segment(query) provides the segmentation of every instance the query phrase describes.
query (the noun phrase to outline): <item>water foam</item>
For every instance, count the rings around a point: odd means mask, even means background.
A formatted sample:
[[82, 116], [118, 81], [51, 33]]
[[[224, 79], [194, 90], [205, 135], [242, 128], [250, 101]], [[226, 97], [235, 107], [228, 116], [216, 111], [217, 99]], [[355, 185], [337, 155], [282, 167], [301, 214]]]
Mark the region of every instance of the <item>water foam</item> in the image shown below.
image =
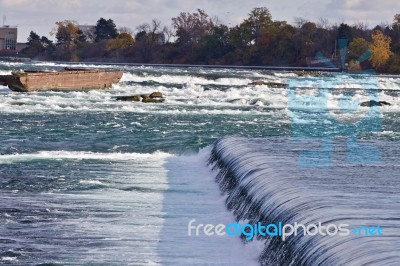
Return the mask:
[[[197, 224], [229, 224], [235, 221], [233, 215], [225, 210], [223, 202], [224, 199], [218, 190], [213, 179], [214, 174], [209, 167], [205, 167], [210, 153], [210, 147], [202, 150], [197, 154], [174, 157], [167, 161], [164, 166], [168, 171], [168, 177], [169, 190], [165, 193], [163, 201], [163, 210], [168, 218], [165, 219], [164, 225], [160, 235], [161, 236], [158, 251], [163, 265], [258, 265], [257, 258], [259, 247], [256, 242], [248, 245], [243, 245], [242, 241], [238, 238], [233, 238], [229, 236], [208, 236], [201, 234], [198, 236], [188, 236], [188, 223], [195, 218]], [[174, 254], [182, 254], [178, 257]]]
[[151, 158], [155, 158], [164, 159], [172, 155], [167, 153], [161, 152], [156, 152], [151, 154], [139, 153], [98, 153], [94, 152], [74, 151], [40, 151], [40, 152], [28, 154], [20, 154], [0, 155], [0, 163], [6, 164], [20, 162], [36, 160], [96, 160], [119, 161], [140, 160], [145, 161]]
[[[96, 112], [158, 112], [177, 113], [175, 106], [185, 110], [190, 114], [197, 111], [186, 107], [215, 107], [250, 106], [276, 108], [288, 108], [288, 89], [282, 88], [272, 88], [266, 85], [250, 85], [253, 80], [260, 80], [294, 84], [303, 92], [311, 94], [315, 93], [330, 94], [328, 103], [318, 99], [311, 102], [299, 99], [291, 102], [291, 107], [310, 109], [325, 105], [332, 109], [338, 109], [336, 103], [343, 98], [347, 97], [348, 101], [341, 104], [340, 109], [354, 109], [354, 104], [370, 99], [368, 90], [377, 90], [376, 99], [392, 103], [392, 106], [386, 106], [381, 109], [391, 111], [400, 109], [397, 99], [400, 88], [400, 82], [397, 76], [386, 77], [362, 75], [358, 76], [351, 75], [337, 74], [324, 77], [313, 77], [299, 78], [292, 72], [276, 73], [261, 71], [245, 71], [222, 69], [215, 70], [203, 69], [190, 69], [120, 66], [109, 66], [101, 65], [101, 67], [111, 69], [118, 68], [124, 71], [122, 81], [111, 89], [99, 91], [62, 93], [58, 92], [41, 92], [26, 94], [7, 92], [4, 86], [0, 91], [0, 106], [4, 113], [22, 113], [26, 112], [39, 113], [59, 113], [73, 111]], [[151, 104], [117, 102], [114, 97], [122, 95], [147, 94], [154, 91], [161, 91], [166, 97], [165, 108], [158, 108]], [[66, 64], [46, 63], [33, 63], [34, 67], [52, 69], [71, 65]], [[80, 67], [97, 67], [97, 65], [85, 64], [76, 64]], [[220, 114], [225, 113], [220, 111], [214, 111], [210, 113]], [[349, 92], [355, 94], [351, 97], [347, 96]], [[1, 70], [8, 74], [11, 70]], [[226, 114], [231, 113], [227, 109]]]

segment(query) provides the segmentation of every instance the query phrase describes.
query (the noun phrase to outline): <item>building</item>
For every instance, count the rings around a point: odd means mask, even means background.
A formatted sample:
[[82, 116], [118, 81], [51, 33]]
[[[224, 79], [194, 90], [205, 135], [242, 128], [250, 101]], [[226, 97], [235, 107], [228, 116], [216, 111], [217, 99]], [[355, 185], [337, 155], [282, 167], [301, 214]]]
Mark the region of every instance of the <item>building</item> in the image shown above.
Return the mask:
[[5, 26], [0, 27], [0, 51], [3, 50], [9, 50], [16, 51], [17, 45], [17, 27], [13, 27], [8, 25], [3, 25]]

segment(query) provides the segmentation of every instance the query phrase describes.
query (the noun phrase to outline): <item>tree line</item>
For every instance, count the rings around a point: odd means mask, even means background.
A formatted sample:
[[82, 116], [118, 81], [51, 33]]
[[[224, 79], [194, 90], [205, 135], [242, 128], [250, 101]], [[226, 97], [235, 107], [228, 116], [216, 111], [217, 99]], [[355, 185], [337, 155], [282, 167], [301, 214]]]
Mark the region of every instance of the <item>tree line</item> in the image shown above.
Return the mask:
[[318, 64], [328, 66], [333, 63], [340, 66], [343, 61], [349, 71], [372, 68], [380, 72], [400, 73], [400, 14], [395, 15], [391, 24], [377, 26], [371, 29], [366, 24], [360, 23], [349, 25], [345, 23], [331, 25], [325, 18], [315, 23], [302, 18], [295, 18], [294, 26], [284, 21], [273, 20], [269, 10], [263, 6], [252, 10], [240, 24], [229, 27], [220, 22], [218, 18], [211, 17], [204, 11], [199, 9], [194, 13], [183, 12], [171, 19], [171, 27], [164, 26], [155, 18], [151, 22], [140, 25], [133, 31], [125, 27], [117, 28], [113, 20], [100, 18], [93, 29], [84, 31], [75, 21], [67, 20], [56, 22], [56, 26], [51, 33], [55, 38], [55, 42], [32, 31], [28, 38], [27, 47], [21, 51], [20, 55], [41, 60], [76, 61], [95, 61], [176, 64], [246, 65], [289, 66], [306, 66]]

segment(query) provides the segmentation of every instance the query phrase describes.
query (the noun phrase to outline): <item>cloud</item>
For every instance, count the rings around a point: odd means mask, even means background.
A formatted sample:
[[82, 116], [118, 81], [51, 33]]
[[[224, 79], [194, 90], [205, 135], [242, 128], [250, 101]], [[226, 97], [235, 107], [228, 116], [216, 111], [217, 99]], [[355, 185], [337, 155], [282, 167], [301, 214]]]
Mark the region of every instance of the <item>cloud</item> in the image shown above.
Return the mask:
[[399, 4], [398, 0], [383, 0], [379, 1], [363, 0], [332, 0], [326, 7], [324, 14], [326, 17], [340, 19], [347, 23], [360, 22], [358, 21], [368, 22], [371, 26], [376, 25], [382, 23], [391, 23], [396, 11], [400, 12]]
[[9, 7], [23, 7], [28, 6], [34, 4], [34, 3], [28, 0], [1, 0], [0, 3], [2, 6]]

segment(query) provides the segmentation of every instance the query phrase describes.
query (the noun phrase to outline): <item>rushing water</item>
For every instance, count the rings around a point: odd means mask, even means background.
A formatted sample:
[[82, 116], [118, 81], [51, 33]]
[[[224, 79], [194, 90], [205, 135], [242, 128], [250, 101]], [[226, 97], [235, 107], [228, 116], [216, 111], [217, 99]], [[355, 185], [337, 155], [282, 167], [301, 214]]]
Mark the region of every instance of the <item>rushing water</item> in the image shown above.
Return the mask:
[[[399, 219], [400, 199], [398, 195], [400, 184], [398, 172], [400, 167], [397, 161], [400, 154], [400, 145], [381, 142], [374, 142], [375, 147], [379, 147], [383, 151], [387, 151], [378, 164], [371, 165], [346, 163], [347, 148], [345, 142], [335, 142], [337, 156], [343, 160], [338, 159], [334, 167], [319, 169], [300, 169], [297, 160], [299, 152], [309, 149], [291, 139], [275, 138], [254, 139], [250, 140], [241, 138], [228, 138], [218, 141], [213, 150], [212, 161], [216, 161], [220, 171], [217, 179], [221, 187], [228, 195], [226, 202], [229, 209], [233, 210], [238, 219], [250, 221], [250, 224], [256, 224], [259, 220], [265, 223], [304, 224], [348, 224], [350, 230], [362, 227], [362, 233], [357, 232], [346, 236], [311, 236], [300, 234], [288, 237], [284, 242], [279, 238], [267, 238], [265, 242], [266, 247], [261, 260], [264, 265], [397, 265], [400, 260], [400, 246]], [[382, 236], [366, 235], [364, 227], [382, 227]]]
[[[122, 81], [109, 90], [84, 92], [51, 92], [17, 93], [0, 86], [0, 263], [15, 265], [60, 264], [199, 265], [328, 265], [363, 264], [398, 265], [400, 258], [399, 222], [400, 216], [399, 175], [400, 106], [398, 100], [400, 92], [400, 76], [355, 75], [327, 73], [317, 77], [297, 77], [296, 73], [255, 70], [78, 65], [84, 67], [118, 68], [124, 71]], [[240, 237], [222, 236], [188, 236], [188, 222], [196, 218], [196, 223], [227, 224], [237, 220], [244, 222], [345, 222], [354, 227], [380, 225], [384, 230], [384, 236], [310, 237], [291, 237], [285, 243], [276, 238], [258, 238], [246, 243]], [[44, 63], [0, 63], [0, 75], [23, 69], [58, 70], [67, 65]], [[149, 93], [160, 90], [167, 97], [164, 104], [115, 101], [116, 96]], [[371, 99], [390, 102], [391, 106], [375, 108], [359, 107], [360, 102]], [[287, 88], [273, 88], [266, 85], [250, 85], [258, 80], [289, 84]]]

